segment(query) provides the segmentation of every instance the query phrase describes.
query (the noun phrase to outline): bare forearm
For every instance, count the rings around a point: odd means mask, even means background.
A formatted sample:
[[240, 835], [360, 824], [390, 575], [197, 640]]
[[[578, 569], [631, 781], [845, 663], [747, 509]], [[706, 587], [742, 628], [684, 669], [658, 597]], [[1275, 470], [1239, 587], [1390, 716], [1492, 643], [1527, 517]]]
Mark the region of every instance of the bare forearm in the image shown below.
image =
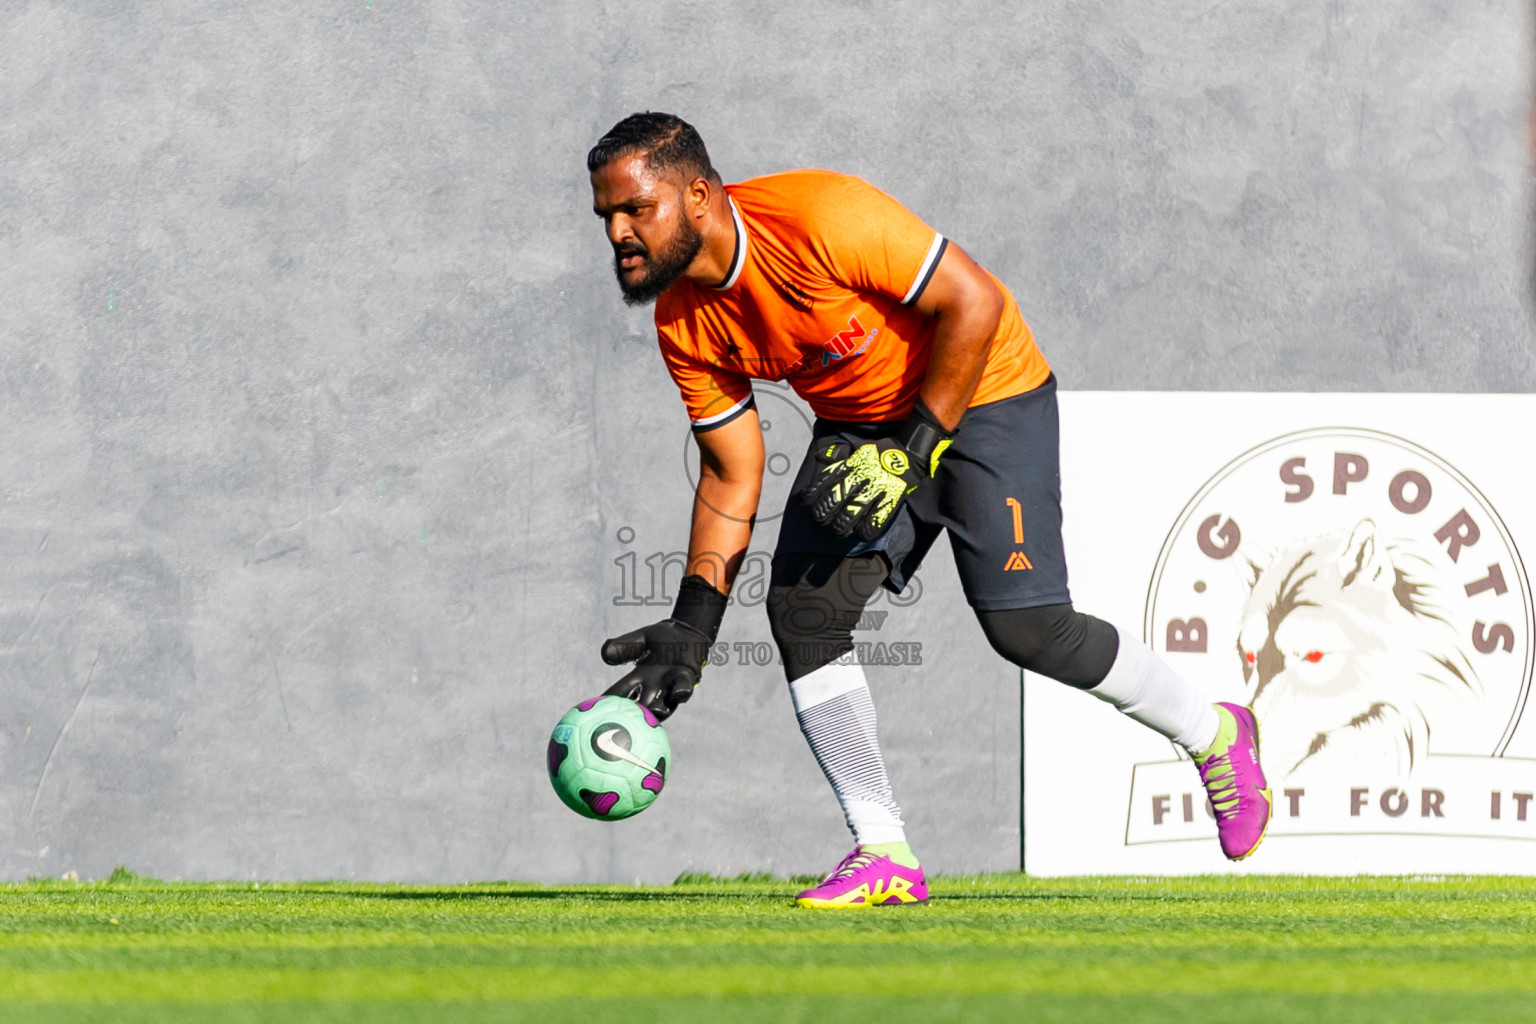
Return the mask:
[[705, 469], [695, 494], [686, 573], [699, 575], [723, 593], [728, 593], [748, 548], [760, 493], [761, 480], [725, 480]]
[[952, 430], [957, 426], [980, 382], [992, 338], [997, 328], [999, 316], [993, 314], [989, 303], [959, 307], [940, 314], [933, 339], [927, 372], [920, 394], [923, 401], [945, 427]]

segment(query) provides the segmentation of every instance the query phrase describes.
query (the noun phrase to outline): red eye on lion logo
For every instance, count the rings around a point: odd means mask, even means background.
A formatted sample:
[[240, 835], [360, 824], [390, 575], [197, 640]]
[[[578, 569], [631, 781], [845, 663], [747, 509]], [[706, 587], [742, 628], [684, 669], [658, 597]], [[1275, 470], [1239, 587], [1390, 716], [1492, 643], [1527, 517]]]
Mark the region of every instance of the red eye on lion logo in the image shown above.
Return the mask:
[[1301, 779], [1407, 779], [1429, 754], [1500, 757], [1518, 725], [1531, 684], [1535, 624], [1524, 565], [1501, 519], [1471, 482], [1438, 456], [1401, 438], [1373, 430], [1329, 428], [1284, 435], [1243, 454], [1214, 475], [1185, 508], [1164, 542], [1151, 583], [1145, 625], [1146, 639], [1213, 698], [1250, 704], [1260, 721], [1263, 760], [1272, 782], [1281, 787]]

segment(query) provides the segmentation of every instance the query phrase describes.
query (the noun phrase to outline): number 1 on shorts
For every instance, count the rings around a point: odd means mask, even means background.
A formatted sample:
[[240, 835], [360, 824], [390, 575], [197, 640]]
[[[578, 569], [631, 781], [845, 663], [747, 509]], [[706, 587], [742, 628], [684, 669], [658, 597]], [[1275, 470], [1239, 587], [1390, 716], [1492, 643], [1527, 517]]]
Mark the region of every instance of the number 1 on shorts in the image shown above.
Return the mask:
[[1018, 500], [1012, 497], [1006, 497], [1006, 503], [1010, 510], [1012, 517], [1014, 537], [1014, 544], [1022, 546], [1024, 543], [1024, 535], [1022, 513], [1022, 507]]

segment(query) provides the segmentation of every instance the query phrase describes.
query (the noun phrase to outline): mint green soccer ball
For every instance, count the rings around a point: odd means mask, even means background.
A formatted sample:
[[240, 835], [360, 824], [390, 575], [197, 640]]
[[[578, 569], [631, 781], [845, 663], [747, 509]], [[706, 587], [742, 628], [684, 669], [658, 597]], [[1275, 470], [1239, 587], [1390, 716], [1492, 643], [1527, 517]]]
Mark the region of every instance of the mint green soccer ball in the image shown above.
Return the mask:
[[568, 711], [555, 728], [548, 749], [548, 769], [554, 789], [564, 803], [581, 815], [601, 820], [618, 820], [638, 814], [653, 803], [664, 786], [671, 758], [670, 743], [663, 728], [651, 712], [631, 699], [615, 696], [606, 696], [587, 700]]

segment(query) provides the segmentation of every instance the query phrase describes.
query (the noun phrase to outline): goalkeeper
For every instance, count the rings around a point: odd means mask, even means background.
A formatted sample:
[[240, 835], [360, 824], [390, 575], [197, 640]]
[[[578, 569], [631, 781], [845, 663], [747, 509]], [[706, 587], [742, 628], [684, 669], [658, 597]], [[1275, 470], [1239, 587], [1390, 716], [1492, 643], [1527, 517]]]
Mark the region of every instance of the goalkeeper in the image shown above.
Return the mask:
[[856, 178], [823, 171], [793, 171], [723, 186], [695, 129], [673, 115], [641, 112], [616, 124], [587, 155], [596, 212], [605, 224], [623, 297], [632, 305], [653, 301], [660, 351], [687, 407], [701, 457], [686, 572], [671, 618], [604, 643], [604, 661], [635, 666], [608, 692], [633, 697], [664, 718], [691, 696], [748, 543], [760, 493], [764, 450], [750, 379], [786, 380], [817, 414], [813, 439], [785, 511], [773, 560], [767, 610], [802, 731], [841, 805], [857, 845], [820, 884], [798, 895], [803, 907], [863, 907], [921, 902], [927, 882], [906, 838], [876, 735], [876, 715], [862, 667], [852, 660], [852, 628], [879, 585], [900, 592], [942, 529], [948, 532], [963, 590], [993, 648], [1017, 666], [1085, 690], [1190, 751], [1213, 802], [1224, 854], [1239, 860], [1259, 845], [1271, 802], [1259, 761], [1256, 722], [1247, 707], [1211, 704], [1134, 636], [1072, 608], [1062, 547], [1055, 379], [1006, 287], [885, 193]]

